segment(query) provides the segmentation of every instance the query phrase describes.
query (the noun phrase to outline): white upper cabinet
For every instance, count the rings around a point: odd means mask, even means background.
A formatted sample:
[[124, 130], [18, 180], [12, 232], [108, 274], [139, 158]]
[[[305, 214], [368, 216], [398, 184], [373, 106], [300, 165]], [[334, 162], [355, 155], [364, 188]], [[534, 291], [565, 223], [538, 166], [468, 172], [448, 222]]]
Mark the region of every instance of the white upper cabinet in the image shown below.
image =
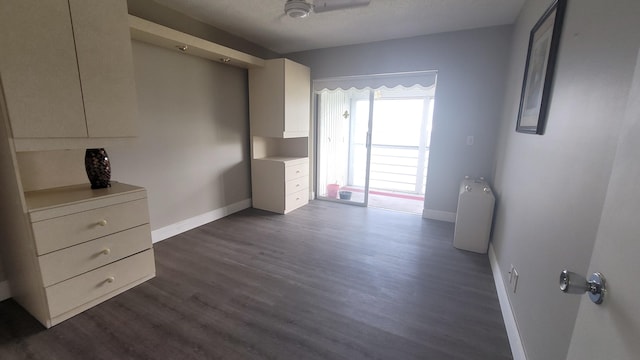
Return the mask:
[[130, 38], [128, 27], [126, 0], [19, 0], [0, 0], [0, 74], [6, 109], [14, 138], [64, 138], [119, 137], [135, 136], [136, 101]]
[[18, 1], [10, 0], [0, 0], [0, 70], [0, 75], [12, 131], [14, 137], [86, 137], [87, 133], [70, 14], [67, 0], [49, 0], [45, 1], [31, 0]]
[[79, 68], [89, 137], [120, 137], [135, 136], [137, 131], [137, 102], [136, 98], [131, 44], [128, 20], [128, 13], [126, 1], [82, 0], [69, 0]]
[[286, 59], [274, 59], [265, 61], [264, 68], [250, 68], [249, 73], [250, 113], [252, 135], [258, 136], [282, 138], [305, 137], [309, 136], [310, 108], [310, 71], [308, 67]]

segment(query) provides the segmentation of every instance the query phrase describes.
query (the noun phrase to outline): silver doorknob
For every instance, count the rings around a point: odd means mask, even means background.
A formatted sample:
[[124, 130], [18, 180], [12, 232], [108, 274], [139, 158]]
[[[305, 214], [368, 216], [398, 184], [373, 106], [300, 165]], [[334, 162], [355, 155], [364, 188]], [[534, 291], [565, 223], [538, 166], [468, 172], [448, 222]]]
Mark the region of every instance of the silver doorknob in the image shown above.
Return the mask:
[[559, 280], [560, 290], [565, 293], [572, 294], [581, 294], [588, 293], [589, 296], [592, 302], [596, 304], [602, 304], [606, 290], [604, 276], [598, 272], [592, 273], [588, 280], [583, 276], [567, 270], [563, 270], [560, 275]]

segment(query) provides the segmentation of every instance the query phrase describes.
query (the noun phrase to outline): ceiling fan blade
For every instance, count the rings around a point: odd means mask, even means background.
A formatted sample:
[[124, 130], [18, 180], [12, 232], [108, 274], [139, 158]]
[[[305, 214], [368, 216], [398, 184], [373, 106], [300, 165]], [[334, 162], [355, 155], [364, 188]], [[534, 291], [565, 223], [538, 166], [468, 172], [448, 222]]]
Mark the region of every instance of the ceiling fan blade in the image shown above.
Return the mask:
[[314, 2], [313, 11], [316, 13], [320, 13], [338, 10], [351, 8], [368, 6], [371, 0], [315, 0]]

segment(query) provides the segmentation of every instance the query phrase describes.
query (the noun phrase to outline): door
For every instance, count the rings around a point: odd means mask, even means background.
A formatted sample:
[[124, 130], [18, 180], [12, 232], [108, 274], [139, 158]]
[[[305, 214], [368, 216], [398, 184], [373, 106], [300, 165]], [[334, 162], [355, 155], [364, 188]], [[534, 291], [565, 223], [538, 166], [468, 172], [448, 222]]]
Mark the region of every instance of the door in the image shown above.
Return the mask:
[[427, 164], [428, 158], [435, 87], [427, 88], [412, 87], [408, 89], [399, 87], [394, 89], [376, 89], [373, 103], [372, 132], [370, 147], [371, 157], [369, 174], [369, 206], [416, 214], [423, 214]]
[[625, 117], [618, 142], [618, 146], [592, 257], [589, 272], [601, 272], [607, 280], [607, 292], [603, 303], [599, 306], [595, 305], [585, 295], [581, 301], [567, 358], [571, 360], [611, 359], [622, 360], [640, 359], [640, 287], [637, 282], [640, 274], [640, 166], [638, 155], [640, 151], [640, 82], [640, 55], [639, 53]]

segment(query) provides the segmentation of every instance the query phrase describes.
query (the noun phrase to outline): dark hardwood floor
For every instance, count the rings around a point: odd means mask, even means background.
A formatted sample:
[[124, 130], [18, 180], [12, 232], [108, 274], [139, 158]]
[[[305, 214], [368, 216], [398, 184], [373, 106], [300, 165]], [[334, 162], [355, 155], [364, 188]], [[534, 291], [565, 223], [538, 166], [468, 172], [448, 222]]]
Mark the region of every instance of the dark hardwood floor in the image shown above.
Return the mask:
[[11, 299], [0, 303], [0, 359], [394, 359], [512, 359], [487, 256], [458, 250], [452, 247], [453, 224], [423, 219], [419, 216], [383, 210], [347, 206], [329, 202], [313, 201], [308, 205], [285, 216], [249, 209], [156, 244], [157, 277], [46, 331]]

